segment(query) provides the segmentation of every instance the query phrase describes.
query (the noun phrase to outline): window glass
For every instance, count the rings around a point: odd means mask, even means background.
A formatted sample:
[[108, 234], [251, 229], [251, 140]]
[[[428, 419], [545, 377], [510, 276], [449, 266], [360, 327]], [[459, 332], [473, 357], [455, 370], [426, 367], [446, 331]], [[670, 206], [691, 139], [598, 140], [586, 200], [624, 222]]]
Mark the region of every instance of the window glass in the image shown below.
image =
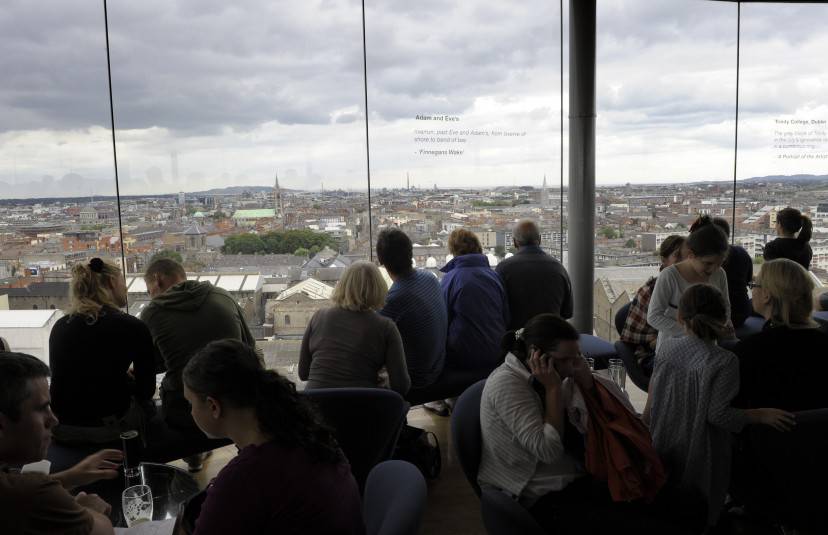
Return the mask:
[[31, 3], [20, 1], [4, 2], [0, 25], [0, 70], [3, 74], [0, 89], [0, 335], [7, 340], [13, 350], [32, 354], [49, 363], [48, 340], [51, 327], [69, 306], [69, 273], [72, 265], [97, 256], [120, 264], [120, 240], [118, 231], [107, 83], [105, 37], [101, 3], [74, 3], [46, 0], [33, 9]]
[[634, 296], [635, 290], [659, 269], [656, 250], [665, 236], [686, 233], [691, 222], [701, 213], [728, 218], [732, 217], [735, 109], [737, 7], [725, 2], [676, 2], [672, 0], [611, 0], [598, 2], [597, 43], [596, 252], [596, 279], [594, 287], [594, 323], [597, 334], [609, 340], [619, 339], [613, 321], [615, 313]]
[[744, 4], [742, 10], [739, 147], [738, 151], [739, 203], [745, 207], [738, 223], [739, 241], [761, 262], [764, 244], [776, 237], [776, 212], [786, 207], [793, 207], [812, 219], [814, 228], [811, 244], [814, 254], [811, 266], [813, 273], [825, 283], [828, 266], [828, 177], [825, 170], [828, 163], [828, 68], [821, 59], [828, 42], [823, 23], [828, 17], [828, 5], [804, 5]]
[[[144, 2], [122, 2], [110, 7], [110, 21], [121, 189], [124, 196], [124, 226], [129, 272], [139, 276], [154, 256], [163, 253], [183, 262], [190, 279], [210, 282], [229, 290], [243, 309], [250, 328], [258, 339], [275, 335], [276, 340], [261, 343], [271, 366], [295, 362], [304, 325], [295, 320], [286, 331], [276, 319], [301, 308], [307, 304], [277, 299], [283, 292], [307, 281], [332, 287], [345, 267], [355, 258], [365, 258], [368, 250], [367, 193], [363, 112], [362, 36], [359, 3], [352, 0], [329, 0], [317, 2], [206, 2], [199, 0], [151, 0]], [[135, 310], [149, 299], [144, 285], [129, 286]]]
[[460, 226], [475, 231], [493, 266], [512, 250], [511, 230], [517, 220], [528, 217], [539, 221], [543, 234], [543, 246], [560, 257], [561, 204], [560, 199], [560, 86], [561, 82], [560, 15], [558, 2], [493, 3], [481, 0], [462, 2], [370, 2], [366, 3], [368, 87], [372, 184], [375, 230], [397, 225], [415, 241], [415, 266], [437, 270], [451, 258], [447, 248], [447, 235]]

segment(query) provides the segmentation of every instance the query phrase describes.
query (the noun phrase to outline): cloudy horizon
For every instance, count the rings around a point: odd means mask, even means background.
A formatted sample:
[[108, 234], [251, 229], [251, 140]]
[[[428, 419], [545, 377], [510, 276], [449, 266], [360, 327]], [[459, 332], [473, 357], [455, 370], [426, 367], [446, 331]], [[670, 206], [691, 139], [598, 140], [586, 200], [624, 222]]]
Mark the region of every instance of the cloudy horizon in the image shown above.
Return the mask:
[[[123, 195], [198, 191], [227, 186], [271, 186], [276, 171], [284, 188], [308, 190], [366, 189], [361, 13], [357, 0], [318, 0], [306, 3], [245, 1], [233, 4], [212, 0], [149, 0], [140, 3], [108, 2], [120, 187]], [[366, 5], [368, 91], [372, 187], [404, 187], [407, 172], [418, 188], [485, 187], [520, 185], [558, 184], [561, 165], [560, 109], [561, 59], [558, 6], [536, 0], [515, 5], [476, 1], [451, 4], [429, 0], [413, 5], [402, 0], [389, 0]], [[696, 0], [602, 0], [598, 5], [598, 56], [596, 177], [598, 185], [732, 180], [736, 79], [736, 5]], [[114, 195], [114, 183], [102, 5], [50, 1], [36, 12], [23, 0], [14, 0], [0, 14], [0, 39], [6, 52], [0, 60], [0, 197]], [[742, 5], [738, 177], [826, 173], [825, 159], [781, 159], [773, 141], [781, 119], [828, 120], [828, 70], [817, 59], [828, 44], [821, 25], [828, 19], [828, 5]], [[458, 131], [442, 137], [467, 139], [465, 143], [415, 141], [415, 129]], [[459, 120], [437, 126], [416, 120], [417, 115], [445, 115]], [[809, 150], [794, 150], [795, 155], [828, 153], [828, 143]], [[463, 152], [455, 155], [432, 154], [446, 148]], [[565, 92], [568, 50], [564, 47]]]

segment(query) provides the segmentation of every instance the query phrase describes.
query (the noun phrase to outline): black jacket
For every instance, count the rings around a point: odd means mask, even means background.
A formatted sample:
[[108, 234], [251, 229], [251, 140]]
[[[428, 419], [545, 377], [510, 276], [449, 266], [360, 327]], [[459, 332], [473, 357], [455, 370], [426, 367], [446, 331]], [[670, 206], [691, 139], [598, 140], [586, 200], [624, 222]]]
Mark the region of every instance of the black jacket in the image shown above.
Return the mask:
[[564, 318], [569, 318], [573, 315], [571, 282], [563, 265], [551, 256], [547, 254], [538, 246], [523, 246], [511, 257], [499, 263], [495, 269], [503, 281], [508, 298], [511, 315], [509, 329], [522, 328], [528, 320], [540, 313], [555, 313]]

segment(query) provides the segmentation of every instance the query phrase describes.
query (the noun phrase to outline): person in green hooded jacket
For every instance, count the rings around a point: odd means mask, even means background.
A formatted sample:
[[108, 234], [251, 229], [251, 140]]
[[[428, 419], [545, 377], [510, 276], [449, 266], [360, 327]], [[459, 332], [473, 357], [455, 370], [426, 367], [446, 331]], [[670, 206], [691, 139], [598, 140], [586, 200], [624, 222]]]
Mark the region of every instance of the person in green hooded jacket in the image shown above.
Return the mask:
[[163, 258], [152, 262], [147, 269], [144, 278], [152, 300], [142, 313], [141, 318], [150, 330], [156, 350], [157, 366], [167, 371], [160, 389], [165, 422], [172, 427], [195, 428], [190, 412], [190, 406], [183, 395], [182, 371], [192, 357], [212, 341], [227, 339], [238, 340], [255, 349], [255, 340], [246, 323], [241, 308], [230, 293], [207, 282], [189, 281], [181, 264], [171, 259]]

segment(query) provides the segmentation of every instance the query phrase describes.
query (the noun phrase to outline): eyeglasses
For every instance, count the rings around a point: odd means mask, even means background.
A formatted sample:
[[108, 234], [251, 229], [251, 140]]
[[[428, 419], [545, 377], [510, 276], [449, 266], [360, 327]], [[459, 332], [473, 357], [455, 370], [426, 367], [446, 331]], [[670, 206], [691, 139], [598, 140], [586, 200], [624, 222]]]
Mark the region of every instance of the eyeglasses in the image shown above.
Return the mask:
[[760, 284], [756, 282], [750, 282], [746, 285], [751, 289], [760, 288], [762, 287], [761, 284]]

